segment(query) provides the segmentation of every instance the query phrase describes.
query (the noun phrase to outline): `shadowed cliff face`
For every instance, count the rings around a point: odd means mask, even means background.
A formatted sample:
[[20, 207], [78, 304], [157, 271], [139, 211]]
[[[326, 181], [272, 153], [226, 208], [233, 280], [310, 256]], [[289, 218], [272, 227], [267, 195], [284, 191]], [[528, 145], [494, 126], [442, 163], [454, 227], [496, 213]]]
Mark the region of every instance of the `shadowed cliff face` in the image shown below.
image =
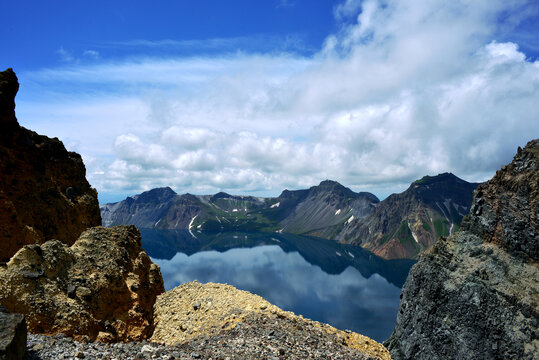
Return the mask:
[[512, 163], [499, 170], [492, 180], [479, 186], [475, 193], [470, 215], [462, 219], [462, 230], [447, 238], [439, 241], [421, 257], [419, 262], [413, 267], [402, 291], [400, 307], [395, 330], [386, 343], [394, 359], [536, 359], [539, 352], [539, 269], [538, 265], [539, 229], [538, 223], [539, 185], [539, 140], [533, 140], [523, 149], [519, 149]]
[[80, 155], [66, 150], [61, 141], [56, 138], [51, 139], [19, 126], [15, 114], [15, 98], [19, 85], [14, 72], [10, 69], [0, 73], [0, 261], [6, 261], [19, 249], [26, 244], [41, 243], [50, 239], [56, 239], [71, 245], [86, 228], [101, 225], [101, 218], [95, 189], [91, 188], [85, 177], [86, 170]]

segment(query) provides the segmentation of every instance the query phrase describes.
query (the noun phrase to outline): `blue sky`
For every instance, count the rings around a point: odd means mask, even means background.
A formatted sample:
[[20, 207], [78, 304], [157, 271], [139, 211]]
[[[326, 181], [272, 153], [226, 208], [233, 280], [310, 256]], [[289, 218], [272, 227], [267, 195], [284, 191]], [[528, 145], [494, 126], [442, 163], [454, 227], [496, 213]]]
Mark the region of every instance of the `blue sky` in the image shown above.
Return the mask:
[[510, 161], [517, 148], [539, 135], [539, 5], [536, 1], [348, 0], [337, 1], [277, 0], [255, 1], [49, 1], [4, 1], [2, 13], [7, 14], [0, 29], [2, 48], [0, 68], [14, 67], [21, 83], [16, 110], [20, 124], [46, 135], [59, 137], [69, 149], [81, 153], [87, 167], [87, 177], [105, 203], [158, 186], [170, 186], [177, 191], [203, 194], [221, 191], [275, 196], [283, 189], [307, 188], [327, 178], [337, 180], [357, 191], [370, 191], [381, 197], [405, 189], [410, 182], [424, 175], [450, 171], [471, 182], [489, 179], [500, 166]]

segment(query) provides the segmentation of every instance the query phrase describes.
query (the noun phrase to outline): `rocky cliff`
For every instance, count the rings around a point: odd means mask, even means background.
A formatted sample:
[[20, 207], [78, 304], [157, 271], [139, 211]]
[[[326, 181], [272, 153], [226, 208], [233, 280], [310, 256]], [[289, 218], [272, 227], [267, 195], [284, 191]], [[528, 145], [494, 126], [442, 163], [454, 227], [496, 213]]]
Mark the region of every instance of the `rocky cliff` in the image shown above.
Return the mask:
[[85, 177], [86, 170], [80, 155], [66, 150], [61, 141], [56, 138], [51, 139], [19, 126], [15, 114], [15, 96], [19, 87], [16, 75], [10, 68], [0, 73], [0, 261], [6, 261], [25, 244], [40, 243], [53, 238], [70, 245], [89, 227], [101, 225], [101, 221], [96, 190], [91, 188]]
[[479, 186], [475, 193], [470, 214], [463, 219], [461, 230], [448, 238], [439, 241], [421, 257], [419, 261], [412, 269], [402, 291], [400, 307], [395, 330], [386, 343], [394, 359], [536, 359], [539, 355], [539, 280], [538, 256], [539, 242], [539, 140], [533, 140], [523, 149], [519, 149], [512, 163], [499, 170], [492, 180]]
[[80, 340], [85, 339], [109, 342], [116, 341], [141, 340], [147, 338], [153, 332], [153, 306], [157, 296], [165, 290], [159, 267], [153, 263], [141, 247], [140, 232], [133, 226], [121, 226], [113, 228], [96, 227], [85, 231], [73, 245], [69, 246], [57, 240], [50, 240], [40, 245], [34, 244], [25, 246], [17, 252], [5, 266], [0, 267], [0, 305], [12, 312], [25, 314], [30, 333], [53, 334], [62, 333]]
[[399, 258], [417, 258], [420, 253], [431, 246], [441, 236], [447, 236], [455, 232], [459, 227], [463, 216], [469, 212], [472, 201], [472, 192], [477, 187], [478, 183], [469, 183], [450, 173], [446, 173], [435, 176], [426, 176], [412, 183], [407, 190], [399, 194], [393, 194], [378, 204], [375, 211], [367, 217], [360, 219], [355, 219], [345, 226], [337, 237], [342, 242], [359, 245], [373, 252], [382, 257], [390, 259]]

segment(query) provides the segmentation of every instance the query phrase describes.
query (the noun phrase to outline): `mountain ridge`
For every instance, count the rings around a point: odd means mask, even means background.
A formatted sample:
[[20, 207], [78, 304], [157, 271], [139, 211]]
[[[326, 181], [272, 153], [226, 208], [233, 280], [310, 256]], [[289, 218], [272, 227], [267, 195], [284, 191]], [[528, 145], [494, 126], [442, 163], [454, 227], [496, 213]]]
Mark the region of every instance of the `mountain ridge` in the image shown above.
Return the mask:
[[[131, 224], [144, 228], [171, 229], [185, 229], [191, 232], [202, 231], [216, 232], [225, 231], [259, 231], [280, 232], [316, 236], [363, 247], [385, 258], [416, 258], [420, 252], [432, 245], [438, 237], [448, 235], [459, 226], [462, 217], [469, 209], [476, 183], [469, 183], [450, 173], [445, 173], [434, 176], [426, 176], [413, 182], [405, 192], [391, 195], [382, 202], [370, 192], [355, 192], [334, 180], [325, 180], [308, 189], [292, 190], [284, 189], [278, 197], [266, 198], [228, 194], [224, 192], [208, 195], [177, 194], [169, 187], [156, 188], [127, 198], [123, 201], [101, 205], [101, 211], [104, 226]], [[418, 226], [424, 226], [424, 231], [418, 230]], [[368, 231], [375, 228], [374, 236]], [[410, 238], [416, 242], [410, 246]], [[421, 212], [429, 215], [427, 220]]]

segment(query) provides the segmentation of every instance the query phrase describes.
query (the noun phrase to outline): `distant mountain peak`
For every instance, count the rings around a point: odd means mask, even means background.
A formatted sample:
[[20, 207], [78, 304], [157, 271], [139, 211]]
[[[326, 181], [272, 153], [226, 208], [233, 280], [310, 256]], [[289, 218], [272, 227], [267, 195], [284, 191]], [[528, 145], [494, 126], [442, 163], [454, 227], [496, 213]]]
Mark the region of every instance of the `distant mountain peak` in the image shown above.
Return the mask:
[[355, 194], [352, 190], [344, 186], [338, 182], [333, 180], [323, 180], [318, 186], [314, 186], [310, 188], [313, 189], [317, 189], [327, 191], [343, 191], [350, 192]]
[[320, 187], [327, 186], [338, 186], [345, 187], [338, 182], [333, 180], [331, 180], [327, 179], [323, 181], [317, 186], [322, 186]]
[[212, 202], [213, 201], [217, 199], [224, 199], [232, 197], [233, 196], [225, 192], [219, 192], [217, 193], [211, 197]]
[[414, 181], [414, 184], [421, 185], [428, 185], [433, 183], [451, 181], [464, 181], [453, 174], [449, 172], [445, 172], [434, 176], [430, 176], [428, 175], [424, 176], [420, 179]]
[[148, 201], [153, 202], [157, 201], [162, 202], [167, 200], [177, 195], [177, 193], [173, 191], [170, 187], [166, 186], [167, 187], [155, 188], [147, 191], [140, 194], [136, 197], [136, 200], [146, 202]]

